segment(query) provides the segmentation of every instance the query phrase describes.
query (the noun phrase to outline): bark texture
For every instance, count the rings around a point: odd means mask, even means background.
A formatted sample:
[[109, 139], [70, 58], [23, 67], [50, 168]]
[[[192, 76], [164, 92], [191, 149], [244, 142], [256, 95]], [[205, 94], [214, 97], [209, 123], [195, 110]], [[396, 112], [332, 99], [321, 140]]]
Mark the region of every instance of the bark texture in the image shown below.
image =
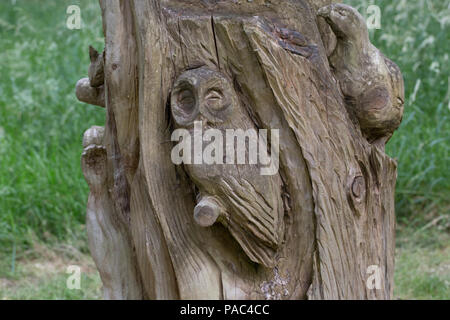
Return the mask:
[[[91, 189], [88, 203], [87, 224], [91, 251], [101, 275], [106, 299], [390, 299], [393, 291], [396, 162], [385, 154], [383, 147], [400, 123], [403, 111], [403, 80], [398, 67], [371, 45], [363, 19], [353, 8], [326, 0], [265, 0], [243, 1], [207, 0], [100, 0], [105, 37], [105, 50], [103, 56], [91, 48], [89, 77], [77, 83], [77, 96], [82, 101], [108, 108], [105, 128], [93, 127], [84, 134], [83, 171]], [[279, 170], [275, 175], [262, 176], [258, 165], [243, 164], [233, 165], [175, 165], [171, 159], [173, 129], [193, 130], [193, 120], [199, 120], [206, 129], [279, 129]], [[382, 281], [379, 289], [367, 287], [369, 266], [377, 266]]]

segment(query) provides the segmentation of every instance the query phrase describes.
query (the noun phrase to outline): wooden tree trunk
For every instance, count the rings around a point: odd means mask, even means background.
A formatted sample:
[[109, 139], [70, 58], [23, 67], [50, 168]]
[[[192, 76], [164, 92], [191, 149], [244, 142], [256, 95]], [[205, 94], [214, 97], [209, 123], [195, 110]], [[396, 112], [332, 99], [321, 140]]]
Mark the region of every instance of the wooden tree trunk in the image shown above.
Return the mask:
[[[400, 123], [403, 110], [403, 82], [398, 68], [370, 44], [366, 27], [360, 15], [348, 6], [333, 4], [331, 0], [100, 0], [105, 37], [105, 50], [103, 56], [91, 48], [89, 77], [76, 84], [79, 100], [108, 108], [105, 128], [93, 127], [84, 135], [83, 170], [91, 191], [88, 202], [87, 221], [90, 248], [103, 282], [105, 299], [392, 299], [394, 260], [394, 193], [397, 163], [384, 153], [384, 145]], [[172, 132], [188, 124], [183, 111], [199, 108], [198, 114], [208, 126], [223, 131], [227, 129], [279, 129], [279, 170], [273, 176], [259, 176], [251, 164], [177, 165], [172, 162]], [[219, 103], [230, 110], [217, 121], [206, 120], [202, 111]], [[381, 283], [376, 289], [369, 285], [370, 270], [379, 270]], [[212, 95], [201, 96], [205, 90], [212, 90]]]

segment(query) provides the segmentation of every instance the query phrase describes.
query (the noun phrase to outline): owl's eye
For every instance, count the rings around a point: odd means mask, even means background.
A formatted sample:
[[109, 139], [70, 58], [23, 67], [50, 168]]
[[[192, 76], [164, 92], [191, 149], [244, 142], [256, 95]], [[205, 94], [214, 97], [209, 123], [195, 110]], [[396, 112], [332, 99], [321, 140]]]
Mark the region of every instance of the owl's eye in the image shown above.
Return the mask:
[[222, 110], [225, 106], [223, 102], [223, 94], [221, 90], [219, 89], [211, 89], [206, 93], [205, 98], [205, 100], [209, 108], [210, 109], [214, 111], [218, 111]]
[[184, 89], [179, 92], [177, 100], [179, 108], [180, 108], [186, 113], [191, 113], [195, 107], [195, 97], [193, 92], [189, 89]]

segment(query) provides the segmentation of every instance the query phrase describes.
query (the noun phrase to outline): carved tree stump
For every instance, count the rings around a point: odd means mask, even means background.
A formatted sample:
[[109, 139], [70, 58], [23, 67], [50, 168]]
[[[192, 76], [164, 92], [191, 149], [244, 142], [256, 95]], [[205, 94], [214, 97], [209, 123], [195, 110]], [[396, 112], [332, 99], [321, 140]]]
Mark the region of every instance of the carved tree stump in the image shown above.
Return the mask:
[[[90, 248], [104, 284], [104, 294], [106, 299], [388, 299], [392, 297], [394, 261], [394, 193], [397, 163], [384, 153], [384, 145], [400, 123], [403, 111], [403, 81], [399, 68], [370, 44], [364, 20], [353, 8], [327, 0], [101, 0], [106, 49], [103, 55], [90, 48], [91, 65], [88, 77], [76, 85], [79, 100], [108, 108], [105, 128], [93, 127], [84, 135], [83, 170], [91, 191], [88, 202], [87, 221]], [[175, 144], [170, 136], [175, 129], [192, 130], [195, 118], [203, 126], [223, 132], [227, 129], [279, 129], [279, 169], [274, 175], [260, 175], [258, 164], [175, 164], [170, 156]], [[375, 265], [382, 279], [378, 289], [367, 285], [370, 267]]]

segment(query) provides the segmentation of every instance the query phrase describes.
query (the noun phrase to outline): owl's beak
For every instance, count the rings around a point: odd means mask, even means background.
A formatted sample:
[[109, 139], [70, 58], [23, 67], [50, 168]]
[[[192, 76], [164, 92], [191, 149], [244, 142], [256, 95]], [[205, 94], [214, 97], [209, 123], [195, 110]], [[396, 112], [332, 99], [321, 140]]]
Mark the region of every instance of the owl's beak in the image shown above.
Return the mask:
[[200, 115], [200, 119], [202, 123], [202, 128], [206, 128], [208, 121], [205, 117], [201, 116]]

